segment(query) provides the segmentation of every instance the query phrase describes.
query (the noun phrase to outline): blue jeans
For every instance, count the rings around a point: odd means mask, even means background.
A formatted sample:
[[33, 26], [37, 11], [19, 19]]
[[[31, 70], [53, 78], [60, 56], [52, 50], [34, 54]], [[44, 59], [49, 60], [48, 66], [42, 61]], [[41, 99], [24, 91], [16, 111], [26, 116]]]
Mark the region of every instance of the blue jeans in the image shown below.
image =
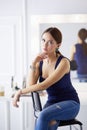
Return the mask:
[[[60, 120], [67, 120], [72, 119], [76, 117], [78, 113], [80, 108], [80, 104], [72, 100], [67, 100], [69, 101], [65, 101], [59, 102], [49, 106], [41, 111], [41, 112], [38, 118], [36, 123], [35, 130], [56, 130], [58, 127]], [[50, 122], [53, 120], [55, 120], [57, 123], [54, 125], [50, 125]]]

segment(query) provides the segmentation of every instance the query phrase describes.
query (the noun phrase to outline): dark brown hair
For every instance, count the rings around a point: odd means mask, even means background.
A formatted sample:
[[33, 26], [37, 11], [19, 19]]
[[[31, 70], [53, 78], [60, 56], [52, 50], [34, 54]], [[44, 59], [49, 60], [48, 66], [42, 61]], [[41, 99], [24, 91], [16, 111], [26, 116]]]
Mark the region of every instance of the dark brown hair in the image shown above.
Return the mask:
[[78, 35], [80, 39], [81, 39], [83, 44], [82, 43], [83, 49], [85, 54], [87, 55], [87, 45], [86, 41], [87, 37], [87, 29], [83, 28], [79, 30]]
[[83, 42], [85, 42], [85, 41], [87, 37], [87, 30], [84, 28], [83, 28], [79, 30], [78, 35]]
[[50, 33], [57, 43], [58, 44], [62, 42], [62, 34], [60, 30], [58, 28], [54, 27], [51, 27], [47, 29], [43, 32], [43, 34], [47, 32], [48, 33]]

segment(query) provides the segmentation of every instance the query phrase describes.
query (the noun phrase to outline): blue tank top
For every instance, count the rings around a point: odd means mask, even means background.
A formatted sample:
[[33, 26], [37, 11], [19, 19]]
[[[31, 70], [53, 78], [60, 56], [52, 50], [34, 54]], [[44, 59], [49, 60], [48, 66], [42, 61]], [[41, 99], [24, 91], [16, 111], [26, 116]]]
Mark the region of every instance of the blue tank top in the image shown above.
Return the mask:
[[[59, 81], [55, 83], [51, 86], [48, 88], [47, 88], [46, 92], [47, 90], [48, 98], [47, 103], [53, 103], [51, 104], [56, 103], [62, 101], [69, 100], [73, 100], [79, 103], [79, 101], [78, 94], [77, 94], [75, 89], [74, 88], [71, 83], [70, 77], [70, 73], [66, 74], [59, 80]], [[42, 69], [43, 61], [41, 61], [40, 64], [40, 75], [39, 82], [43, 82], [45, 80], [42, 76]], [[57, 61], [55, 66], [55, 70], [56, 68], [60, 62], [63, 57], [64, 56], [60, 56]]]
[[75, 44], [76, 52], [74, 56], [74, 58], [76, 61], [78, 66], [77, 71], [78, 74], [86, 74], [87, 76], [87, 55], [84, 54], [83, 48], [81, 44]]

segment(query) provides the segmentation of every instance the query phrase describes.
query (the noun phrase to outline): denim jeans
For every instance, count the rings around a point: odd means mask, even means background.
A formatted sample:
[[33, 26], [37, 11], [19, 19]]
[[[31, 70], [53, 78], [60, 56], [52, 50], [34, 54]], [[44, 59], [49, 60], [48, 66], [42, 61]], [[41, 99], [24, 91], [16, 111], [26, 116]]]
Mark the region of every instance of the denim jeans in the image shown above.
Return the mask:
[[[67, 120], [72, 119], [76, 117], [78, 113], [80, 108], [80, 104], [72, 100], [67, 100], [69, 101], [65, 101], [59, 102], [49, 106], [41, 111], [41, 112], [38, 118], [35, 126], [35, 130], [56, 130], [58, 127], [60, 120]], [[56, 124], [51, 126], [50, 123], [53, 119], [54, 120], [57, 122]]]

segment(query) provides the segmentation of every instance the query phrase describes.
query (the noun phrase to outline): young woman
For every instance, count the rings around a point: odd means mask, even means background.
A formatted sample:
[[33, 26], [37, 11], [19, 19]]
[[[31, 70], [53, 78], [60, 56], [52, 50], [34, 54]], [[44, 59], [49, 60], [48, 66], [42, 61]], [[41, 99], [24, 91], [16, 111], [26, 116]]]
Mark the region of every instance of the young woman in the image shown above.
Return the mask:
[[[70, 63], [68, 59], [62, 55], [59, 51], [59, 49], [61, 45], [62, 39], [62, 35], [59, 29], [54, 27], [51, 27], [49, 28], [43, 32], [41, 40], [42, 48], [42, 53], [36, 56], [32, 63], [30, 67], [31, 71], [30, 76], [28, 76], [27, 87], [23, 89], [17, 91], [15, 95], [13, 100], [13, 104], [14, 106], [18, 106], [17, 102], [18, 102], [21, 95], [35, 91], [47, 90], [48, 98], [45, 105], [38, 118], [35, 128], [35, 130], [55, 130], [57, 129], [60, 122], [60, 120], [67, 120], [72, 119], [76, 117], [78, 113], [80, 108], [80, 104], [79, 100], [78, 95], [75, 89], [72, 85], [70, 78]], [[39, 82], [37, 82], [38, 80], [39, 78]]]
[[71, 57], [70, 58], [71, 62], [73, 60], [75, 60], [77, 64], [77, 75], [80, 82], [87, 82], [87, 66], [86, 68], [87, 64], [87, 40], [86, 42], [87, 38], [87, 30], [85, 28], [81, 28], [78, 33], [78, 42], [72, 46], [71, 53]]

